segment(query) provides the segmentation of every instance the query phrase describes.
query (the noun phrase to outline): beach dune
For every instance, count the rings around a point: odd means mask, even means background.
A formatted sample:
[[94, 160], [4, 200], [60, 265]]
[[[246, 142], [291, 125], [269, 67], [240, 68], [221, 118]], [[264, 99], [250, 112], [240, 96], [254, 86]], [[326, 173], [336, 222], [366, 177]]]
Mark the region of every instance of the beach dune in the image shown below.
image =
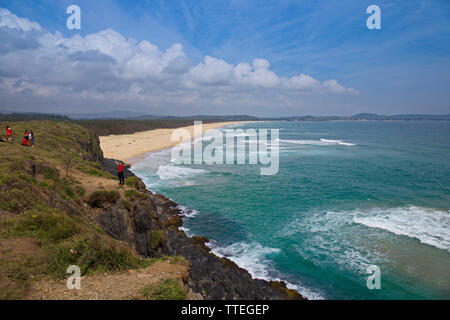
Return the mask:
[[[172, 141], [171, 138], [172, 132], [177, 128], [172, 128], [168, 129], [157, 129], [129, 134], [114, 135], [104, 136], [100, 136], [100, 145], [106, 158], [118, 159], [132, 163], [145, 153], [173, 147], [179, 143], [179, 141]], [[235, 124], [249, 122], [247, 121], [234, 121], [230, 122], [202, 123], [202, 128], [203, 132], [213, 129]], [[190, 132], [192, 137], [194, 137], [194, 125], [182, 127]]]

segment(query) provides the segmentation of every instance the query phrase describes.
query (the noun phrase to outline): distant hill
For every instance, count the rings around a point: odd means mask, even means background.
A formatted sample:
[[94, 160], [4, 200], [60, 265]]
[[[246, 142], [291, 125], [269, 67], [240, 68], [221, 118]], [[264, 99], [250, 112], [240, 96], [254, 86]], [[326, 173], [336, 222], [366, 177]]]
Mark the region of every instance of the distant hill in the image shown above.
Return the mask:
[[382, 115], [367, 113], [362, 113], [347, 117], [343, 116], [293, 116], [285, 118], [280, 118], [281, 120], [300, 121], [321, 121], [344, 120], [376, 120], [380, 121], [397, 120], [409, 120], [407, 121], [416, 120], [450, 120], [450, 114], [437, 115], [427, 114], [411, 114], [389, 115]]
[[279, 117], [260, 117], [248, 115], [204, 115], [182, 116], [158, 115], [141, 112], [117, 110], [100, 113], [75, 113], [59, 114], [37, 113], [24, 113], [0, 111], [0, 120], [8, 121], [17, 120], [15, 121], [36, 120], [47, 120], [62, 121], [66, 120], [83, 121], [108, 121], [122, 120], [139, 121], [152, 120], [156, 121], [167, 120], [190, 121], [196, 120], [209, 121], [248, 121], [269, 120], [308, 121], [356, 120], [450, 120], [450, 114], [432, 115], [434, 114], [410, 114], [388, 115], [381, 115], [370, 113], [361, 113], [350, 116], [314, 116], [310, 115]]
[[18, 121], [39, 120], [45, 120], [60, 121], [69, 120], [68, 116], [52, 114], [38, 113], [0, 113], [0, 120], [5, 121]]
[[100, 113], [68, 113], [64, 115], [70, 118], [79, 120], [84, 119], [121, 119], [136, 118], [149, 117], [153, 117], [151, 114], [142, 112], [127, 111], [119, 110], [115, 110], [117, 111], [112, 111]]
[[389, 115], [380, 115], [368, 113], [362, 113], [349, 117], [352, 119], [356, 119], [379, 120], [450, 120], [450, 114], [444, 115], [421, 114], [411, 114]]

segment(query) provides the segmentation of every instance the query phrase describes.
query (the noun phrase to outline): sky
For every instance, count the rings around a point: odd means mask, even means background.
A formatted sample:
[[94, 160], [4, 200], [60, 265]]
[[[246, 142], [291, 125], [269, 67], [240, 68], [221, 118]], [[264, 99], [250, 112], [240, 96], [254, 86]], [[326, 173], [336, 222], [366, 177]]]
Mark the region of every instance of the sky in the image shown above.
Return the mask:
[[[122, 110], [162, 115], [220, 115], [243, 114], [262, 116], [327, 115], [350, 115], [358, 113], [397, 114], [413, 113], [450, 114], [450, 0], [421, 1], [349, 0], [334, 1], [272, 0], [145, 0], [136, 1], [112, 0], [34, 0], [0, 0], [0, 111], [70, 113], [93, 113]], [[381, 29], [369, 29], [366, 25], [368, 5], [378, 5], [381, 11]], [[81, 11], [81, 29], [68, 29], [66, 23], [70, 15], [65, 12], [69, 5], [78, 5]]]

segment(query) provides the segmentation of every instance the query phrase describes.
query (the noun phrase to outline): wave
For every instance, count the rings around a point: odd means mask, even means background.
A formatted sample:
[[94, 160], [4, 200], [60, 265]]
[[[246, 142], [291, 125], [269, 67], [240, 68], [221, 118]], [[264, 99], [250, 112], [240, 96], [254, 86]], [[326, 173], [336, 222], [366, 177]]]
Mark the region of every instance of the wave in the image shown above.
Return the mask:
[[353, 222], [364, 225], [371, 228], [376, 228], [388, 231], [395, 234], [417, 239], [422, 243], [433, 246], [437, 248], [446, 250], [450, 252], [450, 211], [443, 211], [413, 206], [403, 207], [385, 209], [373, 209], [361, 216], [354, 216]]
[[191, 209], [185, 206], [181, 205], [177, 205], [177, 207], [175, 207], [181, 211], [180, 217], [181, 216], [186, 218], [190, 218], [196, 216], [199, 212], [195, 209]]
[[157, 174], [161, 180], [184, 178], [194, 176], [199, 174], [203, 174], [208, 172], [208, 171], [200, 169], [193, 169], [188, 167], [184, 167], [171, 165], [160, 165], [157, 171]]
[[341, 140], [319, 139], [321, 140], [293, 140], [279, 139], [280, 142], [303, 145], [310, 145], [325, 146], [336, 145], [351, 146], [355, 146], [356, 144], [345, 142]]
[[[270, 270], [270, 262], [267, 257], [267, 255], [280, 253], [280, 249], [276, 248], [265, 247], [256, 242], [252, 242], [248, 243], [243, 241], [237, 242], [225, 247], [221, 247], [213, 240], [212, 240], [206, 244], [217, 257], [225, 257], [234, 262], [240, 267], [247, 270], [251, 274], [253, 278], [261, 279], [269, 281], [286, 281], [271, 275], [277, 270]], [[322, 295], [300, 285], [292, 284], [287, 282], [286, 286], [291, 289], [297, 290], [300, 294], [309, 299], [314, 300], [324, 299]]]
[[356, 144], [345, 142], [344, 142], [340, 140], [321, 139], [319, 140], [326, 143], [335, 144], [349, 146], [355, 146]]

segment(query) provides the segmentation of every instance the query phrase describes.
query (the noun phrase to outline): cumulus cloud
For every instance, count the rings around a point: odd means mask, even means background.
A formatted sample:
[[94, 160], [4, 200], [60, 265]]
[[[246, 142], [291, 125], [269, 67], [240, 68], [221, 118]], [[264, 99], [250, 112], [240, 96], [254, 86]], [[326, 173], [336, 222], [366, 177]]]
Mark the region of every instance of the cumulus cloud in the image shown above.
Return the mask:
[[176, 43], [166, 50], [162, 50], [147, 40], [139, 41], [124, 36], [112, 29], [108, 29], [84, 36], [76, 35], [66, 38], [60, 32], [51, 33], [41, 27], [38, 23], [19, 17], [0, 7], [0, 98], [7, 107], [28, 109], [32, 106], [46, 111], [56, 107], [62, 112], [75, 112], [74, 107], [84, 112], [91, 110], [123, 108], [131, 108], [150, 111], [162, 110], [166, 113], [184, 108], [190, 108], [194, 113], [196, 106], [209, 106], [212, 114], [230, 105], [247, 106], [258, 106], [295, 105], [303, 94], [342, 94], [353, 95], [358, 93], [355, 89], [342, 86], [335, 78], [321, 82], [309, 75], [301, 74], [288, 77], [281, 77], [271, 70], [269, 60], [254, 58], [251, 64], [241, 63], [234, 65], [216, 57], [205, 56], [204, 60], [196, 65], [185, 53], [181, 44]]
[[358, 94], [358, 92], [353, 88], [348, 88], [344, 87], [338, 83], [338, 81], [334, 79], [330, 79], [323, 82], [324, 87], [328, 89], [330, 92], [338, 94], [346, 93], [351, 94]]

